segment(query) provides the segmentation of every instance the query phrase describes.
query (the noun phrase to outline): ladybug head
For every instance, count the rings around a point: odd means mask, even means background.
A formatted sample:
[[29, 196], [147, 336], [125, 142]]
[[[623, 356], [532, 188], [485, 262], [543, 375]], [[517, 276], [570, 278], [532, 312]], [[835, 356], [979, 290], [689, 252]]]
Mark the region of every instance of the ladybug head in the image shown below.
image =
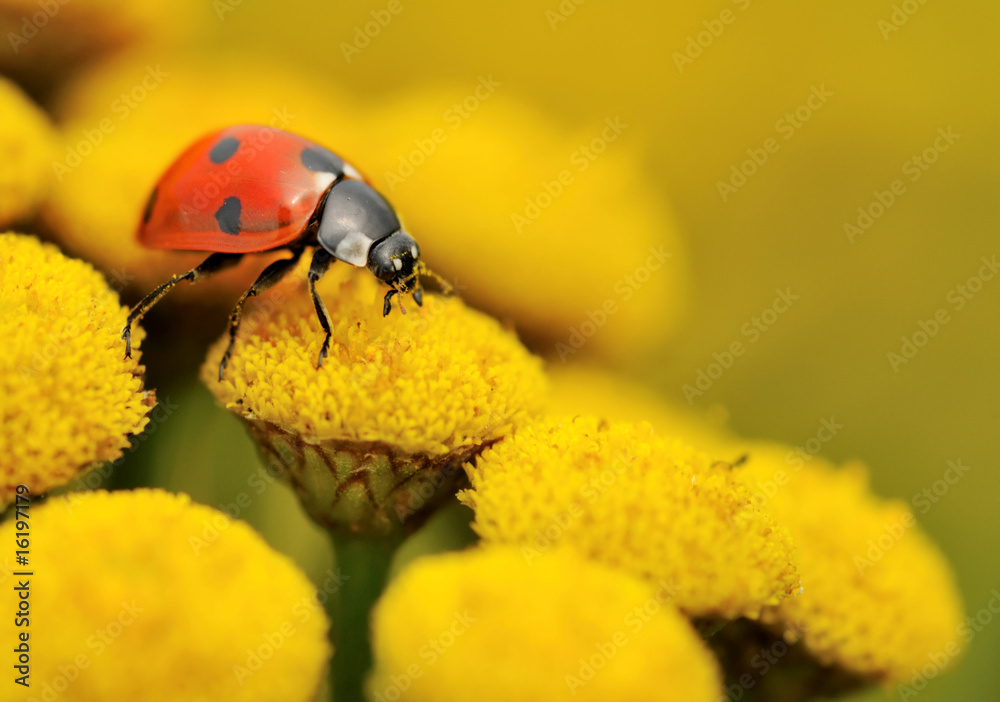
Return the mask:
[[369, 251], [367, 266], [371, 273], [394, 289], [399, 295], [413, 291], [419, 305], [420, 303], [419, 275], [421, 267], [419, 263], [419, 247], [413, 238], [405, 232], [400, 230], [373, 245]]

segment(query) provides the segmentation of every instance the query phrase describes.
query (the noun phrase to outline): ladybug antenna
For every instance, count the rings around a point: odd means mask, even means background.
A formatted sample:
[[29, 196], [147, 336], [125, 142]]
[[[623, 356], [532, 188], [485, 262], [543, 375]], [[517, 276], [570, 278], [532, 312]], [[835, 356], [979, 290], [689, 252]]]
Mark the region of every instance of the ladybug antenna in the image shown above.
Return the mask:
[[454, 288], [451, 283], [441, 276], [430, 269], [421, 261], [417, 263], [417, 272], [419, 276], [426, 276], [433, 279], [440, 289], [442, 294], [447, 296], [454, 294]]

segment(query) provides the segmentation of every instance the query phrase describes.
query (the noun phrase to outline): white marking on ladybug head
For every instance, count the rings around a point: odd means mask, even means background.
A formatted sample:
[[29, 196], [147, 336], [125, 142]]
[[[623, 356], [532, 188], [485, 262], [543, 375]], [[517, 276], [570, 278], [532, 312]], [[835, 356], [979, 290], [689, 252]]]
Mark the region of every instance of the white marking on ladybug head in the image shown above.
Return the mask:
[[419, 254], [418, 250], [416, 246], [412, 246], [411, 249], [411, 253], [414, 259], [418, 258]]
[[344, 173], [346, 177], [357, 180], [364, 180], [363, 176], [350, 164], [345, 162], [344, 165]]
[[394, 268], [398, 271], [401, 270], [403, 265], [401, 260], [400, 258], [396, 258], [392, 260]]
[[360, 267], [367, 265], [368, 255], [370, 248], [374, 242], [362, 232], [350, 232], [338, 243], [333, 253], [336, 258], [355, 266]]

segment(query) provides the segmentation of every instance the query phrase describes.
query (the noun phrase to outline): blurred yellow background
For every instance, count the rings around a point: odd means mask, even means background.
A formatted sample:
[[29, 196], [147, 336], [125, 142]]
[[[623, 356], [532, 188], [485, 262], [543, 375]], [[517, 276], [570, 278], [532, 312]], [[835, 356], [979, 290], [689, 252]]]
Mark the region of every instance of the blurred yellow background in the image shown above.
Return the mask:
[[[609, 120], [628, 126], [591, 161], [596, 178], [614, 179], [620, 159], [635, 160], [646, 183], [628, 183], [640, 202], [656, 199], [663, 221], [659, 239], [684, 267], [635, 284], [635, 306], [614, 286], [624, 279], [615, 272], [581, 305], [590, 312], [612, 298], [629, 326], [600, 328], [573, 358], [594, 353], [684, 406], [725, 408], [736, 431], [820, 450], [832, 459], [860, 458], [871, 466], [876, 492], [910, 501], [920, 521], [954, 563], [970, 616], [987, 606], [1000, 582], [1000, 518], [995, 506], [1000, 480], [993, 465], [1000, 403], [996, 350], [1000, 345], [1000, 280], [984, 261], [1000, 255], [1000, 157], [999, 4], [966, 1], [850, 0], [834, 4], [752, 0], [717, 0], [713, 2], [562, 0], [461, 3], [438, 0], [378, 0], [346, 4], [304, 0], [215, 0], [200, 5], [179, 50], [149, 49], [144, 56], [175, 76], [163, 82], [202, 81], [207, 94], [222, 62], [244, 55], [307, 80], [324, 110], [341, 95], [359, 111], [330, 118], [358, 139], [399, 145], [356, 164], [387, 192], [395, 188], [386, 175], [435, 121], [475, 91], [484, 78], [496, 84], [497, 100], [482, 100], [437, 152], [438, 159], [460, 159], [463, 128], [472, 133], [513, 100], [536, 112], [559, 146], [511, 171], [511, 192], [534, 194], [559, 175], [556, 165], [602, 133]], [[647, 261], [645, 241], [637, 234], [624, 261], [615, 258], [630, 239], [627, 216], [615, 216], [616, 193], [602, 204], [607, 240], [566, 236], [564, 257], [510, 227], [511, 245], [537, 270], [550, 264], [559, 280], [606, 260], [635, 272]], [[1000, 690], [1000, 625], [993, 621], [976, 634], [964, 663], [921, 692], [921, 700], [996, 699]], [[239, 85], [263, 105], [283, 106], [273, 77], [236, 58], [247, 74]], [[543, 318], [532, 335], [535, 348], [560, 365], [559, 344], [588, 317], [558, 328]], [[385, 106], [430, 89], [440, 100], [409, 128], [405, 113], [384, 120]], [[489, 309], [522, 317], [555, 293], [528, 289], [523, 304], [472, 296]], [[463, 279], [462, 256], [437, 255], [448, 275]], [[66, 110], [66, 91], [34, 90], [40, 100]], [[478, 201], [453, 205], [476, 233]], [[972, 468], [953, 484], [943, 482], [951, 460]], [[504, 263], [511, 288], [538, 283], [519, 279], [521, 268]], [[585, 184], [597, 197], [614, 190], [605, 180]], [[488, 174], [468, 173], [468, 182], [500, 187]], [[405, 216], [410, 198], [403, 183], [394, 198]], [[106, 112], [113, 95], [94, 97], [94, 110]], [[435, 213], [413, 215], [426, 230]], [[324, 116], [311, 113], [302, 124], [322, 125]], [[299, 549], [285, 533], [279, 548]], [[198, 491], [179, 477], [173, 487]], [[451, 211], [440, 218], [460, 229]]]

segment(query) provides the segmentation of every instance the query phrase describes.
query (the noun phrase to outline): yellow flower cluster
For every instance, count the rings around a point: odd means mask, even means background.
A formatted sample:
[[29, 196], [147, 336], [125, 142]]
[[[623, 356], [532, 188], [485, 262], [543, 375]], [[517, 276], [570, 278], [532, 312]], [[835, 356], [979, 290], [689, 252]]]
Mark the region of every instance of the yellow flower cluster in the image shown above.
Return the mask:
[[299, 275], [272, 290], [246, 319], [223, 382], [218, 380], [218, 364], [229, 338], [223, 338], [211, 350], [201, 375], [221, 403], [243, 418], [278, 471], [286, 473], [310, 514], [328, 527], [389, 533], [414, 514], [435, 507], [439, 498], [450, 494], [462, 473], [460, 464], [540, 410], [548, 387], [539, 361], [496, 321], [466, 307], [460, 299], [427, 294], [420, 309], [407, 298], [408, 313], [383, 317], [381, 299], [386, 290], [369, 272], [341, 264], [333, 267], [317, 288], [330, 313], [333, 325], [329, 354], [320, 368], [315, 367], [324, 336], [310, 297]]
[[530, 560], [543, 560], [548, 549], [565, 545], [591, 558], [653, 581], [667, 584], [678, 607], [692, 617], [757, 617], [764, 606], [773, 605], [799, 591], [799, 577], [792, 543], [787, 531], [751, 502], [746, 486], [734, 479], [728, 465], [716, 464], [679, 440], [657, 437], [648, 424], [606, 423], [593, 418], [549, 419], [522, 428], [512, 437], [487, 450], [468, 468], [473, 488], [459, 496], [476, 511], [474, 527], [486, 543], [518, 544]]
[[791, 469], [784, 459], [786, 448], [762, 445], [750, 447], [750, 461], [737, 472], [780, 523], [788, 526], [798, 548], [804, 590], [800, 596], [782, 601], [766, 618], [788, 629], [792, 636], [800, 636], [817, 660], [887, 684], [906, 683], [935, 656], [953, 662], [964, 645], [957, 635], [963, 609], [950, 568], [941, 554], [922, 532], [908, 506], [898, 501], [881, 501], [869, 492], [867, 473], [859, 464], [837, 470], [817, 458]]
[[126, 360], [120, 335], [127, 312], [101, 275], [86, 263], [65, 257], [53, 246], [28, 236], [7, 233], [0, 236], [0, 336], [5, 342], [0, 361], [0, 504], [11, 502], [17, 484], [25, 484], [36, 494], [61, 485], [92, 464], [116, 459], [129, 444], [129, 436], [142, 432], [155, 397], [144, 390], [137, 342], [144, 336], [140, 328], [134, 336], [133, 358]]
[[212, 348], [201, 376], [223, 404], [249, 417], [276, 424], [313, 441], [332, 439], [388, 443], [406, 452], [436, 455], [500, 438], [541, 407], [547, 387], [539, 360], [531, 356], [513, 335], [494, 320], [465, 306], [460, 299], [425, 294], [423, 307], [417, 307], [407, 298], [408, 313], [383, 317], [381, 299], [386, 290], [369, 272], [341, 264], [333, 267], [318, 287], [333, 321], [333, 334], [328, 356], [319, 369], [315, 366], [324, 335], [310, 298], [298, 280], [282, 287], [270, 298], [275, 307], [258, 307], [260, 323], [255, 325], [252, 313], [236, 346], [226, 379], [218, 381], [218, 364], [229, 337], [223, 338]]
[[0, 123], [0, 228], [30, 216], [46, 194], [52, 175], [52, 161], [55, 154], [55, 133], [47, 116], [14, 84], [0, 76], [0, 114], [4, 115]]
[[470, 551], [420, 559], [400, 575], [376, 606], [373, 623], [375, 670], [366, 687], [370, 702], [400, 699], [433, 702], [493, 701], [628, 700], [707, 702], [720, 695], [717, 665], [692, 628], [667, 600], [665, 592], [627, 574], [585, 560], [565, 549], [530, 564], [515, 548], [487, 547]]
[[[307, 701], [314, 697], [331, 650], [325, 639], [327, 620], [310, 581], [288, 560], [270, 549], [250, 527], [208, 507], [192, 504], [187, 497], [158, 490], [74, 493], [30, 508], [30, 605], [25, 624], [17, 625], [14, 616], [4, 617], [2, 628], [6, 641], [17, 642], [19, 633], [28, 632], [31, 689], [41, 699], [80, 700], [144, 700], [150, 702], [178, 702], [182, 700]], [[18, 593], [6, 584], [1, 597], [8, 612], [18, 611]], [[0, 525], [0, 540], [14, 543], [15, 519]], [[4, 700], [14, 689], [9, 680], [4, 685]]]

